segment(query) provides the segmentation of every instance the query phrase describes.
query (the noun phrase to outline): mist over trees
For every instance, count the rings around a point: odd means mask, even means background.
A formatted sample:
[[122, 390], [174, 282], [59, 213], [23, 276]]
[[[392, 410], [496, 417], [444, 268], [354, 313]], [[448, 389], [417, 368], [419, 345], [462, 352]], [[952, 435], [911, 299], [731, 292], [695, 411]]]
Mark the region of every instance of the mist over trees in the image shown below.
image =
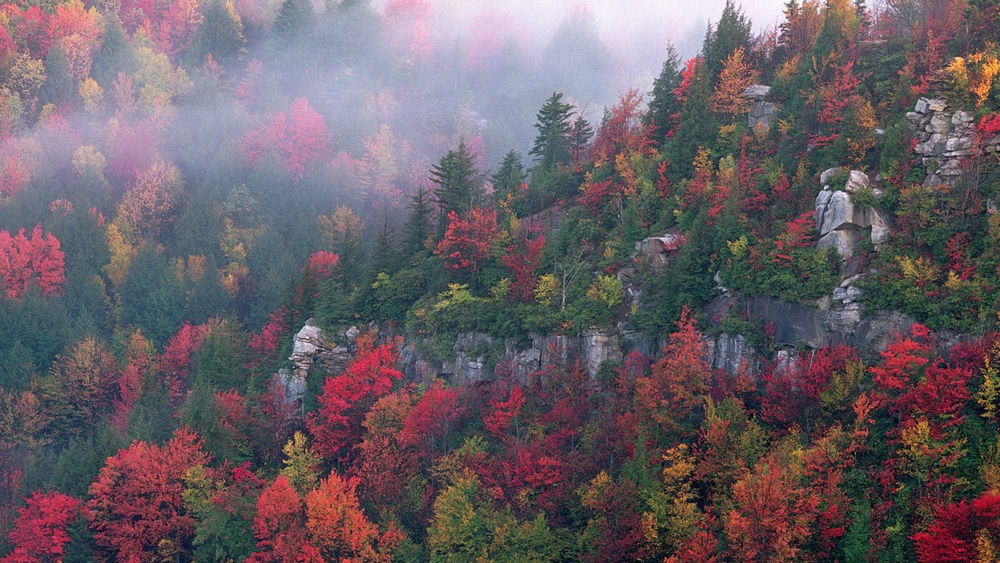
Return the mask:
[[511, 0], [493, 5], [425, 0], [24, 1], [0, 6], [0, 561], [930, 561], [1000, 561], [1000, 214], [1000, 7], [989, 1], [788, 1], [770, 28], [732, 0], [692, 28], [698, 10], [645, 0], [584, 6]]

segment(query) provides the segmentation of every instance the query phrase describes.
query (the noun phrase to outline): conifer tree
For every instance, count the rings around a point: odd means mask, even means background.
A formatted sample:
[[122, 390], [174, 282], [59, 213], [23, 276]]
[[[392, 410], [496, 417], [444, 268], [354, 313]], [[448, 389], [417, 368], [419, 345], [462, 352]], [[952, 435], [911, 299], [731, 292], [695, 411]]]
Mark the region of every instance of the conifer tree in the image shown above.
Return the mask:
[[539, 168], [546, 171], [553, 169], [556, 165], [569, 162], [570, 158], [569, 136], [572, 129], [571, 118], [574, 108], [571, 104], [562, 102], [563, 93], [553, 93], [538, 112], [535, 128], [539, 131], [529, 154], [535, 157]]
[[104, 16], [104, 30], [101, 44], [94, 55], [91, 74], [105, 91], [111, 91], [119, 73], [130, 73], [134, 63], [132, 51], [124, 28], [121, 21], [116, 13], [112, 11]]
[[310, 3], [306, 0], [284, 0], [281, 5], [275, 18], [273, 26], [275, 35], [281, 40], [287, 43], [294, 42], [309, 26], [312, 16], [312, 9]]
[[66, 54], [60, 46], [56, 45], [49, 52], [45, 60], [45, 68], [46, 80], [39, 91], [40, 99], [43, 104], [51, 103], [60, 106], [71, 103], [76, 93], [76, 87], [70, 74]]
[[678, 98], [676, 91], [681, 84], [682, 80], [679, 68], [681, 63], [679, 55], [673, 45], [669, 45], [667, 49], [667, 56], [663, 63], [660, 75], [655, 79], [647, 112], [645, 116], [646, 125], [652, 129], [651, 137], [657, 147], [662, 145], [671, 129], [675, 126], [677, 118], [681, 108], [681, 102]]
[[408, 206], [410, 213], [404, 226], [405, 238], [405, 251], [411, 255], [424, 249], [426, 241], [431, 232], [432, 227], [431, 223], [432, 207], [431, 194], [422, 187], [411, 197], [411, 201]]
[[734, 4], [732, 0], [727, 0], [719, 21], [714, 27], [710, 27], [706, 35], [702, 51], [709, 79], [714, 83], [715, 78], [722, 69], [726, 58], [740, 46], [749, 51], [751, 36], [751, 23], [740, 8]]
[[450, 213], [454, 212], [463, 217], [467, 215], [480, 199], [482, 194], [482, 177], [475, 165], [474, 156], [463, 139], [457, 149], [449, 151], [430, 171], [430, 180], [438, 186], [434, 189], [435, 199], [439, 206], [440, 213], [439, 224], [439, 231], [443, 233], [447, 225], [447, 218]]
[[242, 21], [230, 3], [225, 3], [221, 0], [213, 0], [204, 6], [203, 11], [204, 20], [198, 31], [192, 44], [187, 53], [188, 63], [197, 67], [204, 63], [206, 56], [211, 55], [214, 60], [223, 65], [232, 65], [238, 62], [246, 50], [246, 39], [244, 33]]
[[506, 198], [508, 194], [517, 193], [525, 179], [525, 175], [523, 163], [520, 155], [512, 150], [503, 157], [496, 171], [490, 178], [493, 187], [495, 199], [502, 200]]

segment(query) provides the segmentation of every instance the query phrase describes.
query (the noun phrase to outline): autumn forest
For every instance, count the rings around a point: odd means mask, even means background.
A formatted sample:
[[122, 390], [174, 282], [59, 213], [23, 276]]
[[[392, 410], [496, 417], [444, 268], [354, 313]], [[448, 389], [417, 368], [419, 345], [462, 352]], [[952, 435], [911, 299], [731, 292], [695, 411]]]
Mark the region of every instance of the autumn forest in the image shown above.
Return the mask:
[[996, 0], [787, 0], [765, 22], [728, 0], [695, 24], [680, 24], [682, 7], [638, 2], [620, 22], [598, 1], [560, 8], [551, 27], [525, 11], [516, 1], [478, 9], [431, 0], [0, 0], [0, 562], [107, 561], [527, 561], [806, 562], [1000, 561], [1000, 3]]

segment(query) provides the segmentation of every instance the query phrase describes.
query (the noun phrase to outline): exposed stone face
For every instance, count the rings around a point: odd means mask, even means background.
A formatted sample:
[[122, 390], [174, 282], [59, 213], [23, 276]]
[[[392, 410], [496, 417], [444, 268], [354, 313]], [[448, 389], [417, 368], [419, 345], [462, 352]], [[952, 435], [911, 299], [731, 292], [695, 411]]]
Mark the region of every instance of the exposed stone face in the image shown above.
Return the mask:
[[996, 152], [1000, 146], [1000, 139], [987, 139], [979, 149], [975, 144], [975, 128], [973, 115], [963, 110], [949, 111], [947, 102], [941, 99], [919, 98], [913, 111], [905, 115], [913, 128], [918, 141], [915, 150], [922, 158], [927, 174], [924, 184], [930, 186], [945, 184], [954, 185], [963, 173], [962, 158], [977, 156], [980, 149], [990, 152]]
[[[326, 338], [323, 331], [316, 323], [315, 319], [309, 318], [293, 338], [293, 349], [289, 359], [292, 368], [282, 368], [275, 375], [274, 381], [281, 387], [286, 405], [299, 404], [305, 394], [307, 376], [315, 364], [321, 366], [324, 372], [330, 375], [339, 374], [345, 369], [350, 357], [350, 350], [345, 346], [339, 346]], [[351, 327], [355, 338], [359, 331], [355, 327]]]
[[778, 108], [776, 104], [765, 100], [770, 91], [770, 87], [765, 85], [756, 84], [748, 87], [743, 91], [743, 96], [750, 101], [750, 108], [748, 118], [748, 125], [751, 130], [755, 130], [758, 126], [768, 128], [772, 125], [777, 114]]
[[877, 250], [891, 236], [892, 228], [888, 213], [877, 207], [860, 208], [853, 203], [851, 195], [871, 186], [868, 176], [862, 172], [855, 170], [849, 171], [848, 178], [843, 191], [830, 190], [829, 182], [838, 174], [844, 172], [843, 168], [833, 168], [823, 172], [820, 178], [823, 188], [817, 196], [815, 202], [815, 221], [820, 237], [817, 242], [817, 249], [833, 248], [844, 261], [854, 256], [859, 245], [866, 237], [865, 229], [870, 229], [869, 237]]
[[721, 333], [715, 338], [706, 339], [706, 357], [710, 358], [711, 366], [716, 369], [721, 369], [732, 375], [742, 372], [748, 373], [757, 373], [760, 367], [757, 352], [746, 338], [742, 335], [725, 333]]
[[663, 271], [668, 265], [670, 260], [686, 240], [677, 228], [662, 235], [646, 238], [635, 243], [635, 250], [638, 256], [645, 260], [654, 272]]

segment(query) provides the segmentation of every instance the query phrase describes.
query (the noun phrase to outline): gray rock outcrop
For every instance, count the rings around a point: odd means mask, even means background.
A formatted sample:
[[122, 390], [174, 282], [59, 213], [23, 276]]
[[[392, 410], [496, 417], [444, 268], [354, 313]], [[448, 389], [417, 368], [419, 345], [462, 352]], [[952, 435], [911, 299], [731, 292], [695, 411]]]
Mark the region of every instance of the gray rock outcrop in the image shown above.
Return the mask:
[[776, 117], [778, 110], [777, 105], [766, 100], [771, 87], [764, 85], [756, 84], [748, 87], [743, 91], [743, 96], [750, 101], [750, 108], [748, 118], [748, 125], [751, 130], [755, 130], [759, 127], [770, 128]]
[[[854, 203], [852, 195], [871, 187], [868, 175], [856, 170], [849, 170], [843, 190], [833, 190], [830, 185], [836, 176], [844, 172], [840, 167], [822, 172], [820, 179], [823, 186], [815, 201], [815, 215], [816, 227], [819, 235], [816, 247], [820, 249], [833, 248], [843, 261], [854, 256], [858, 247], [867, 236], [877, 251], [889, 238], [892, 232], [890, 215], [879, 207], [868, 206], [863, 208]], [[879, 192], [872, 190], [873, 195], [879, 196]]]
[[955, 185], [963, 173], [962, 161], [966, 158], [978, 156], [982, 151], [993, 152], [1000, 150], [1000, 136], [989, 139], [981, 139], [981, 144], [977, 147], [974, 119], [972, 114], [963, 110], [951, 110], [946, 100], [931, 98], [919, 98], [913, 111], [906, 114], [907, 119], [913, 128], [918, 142], [914, 150], [920, 155], [927, 174], [924, 184], [930, 186], [945, 184]]

